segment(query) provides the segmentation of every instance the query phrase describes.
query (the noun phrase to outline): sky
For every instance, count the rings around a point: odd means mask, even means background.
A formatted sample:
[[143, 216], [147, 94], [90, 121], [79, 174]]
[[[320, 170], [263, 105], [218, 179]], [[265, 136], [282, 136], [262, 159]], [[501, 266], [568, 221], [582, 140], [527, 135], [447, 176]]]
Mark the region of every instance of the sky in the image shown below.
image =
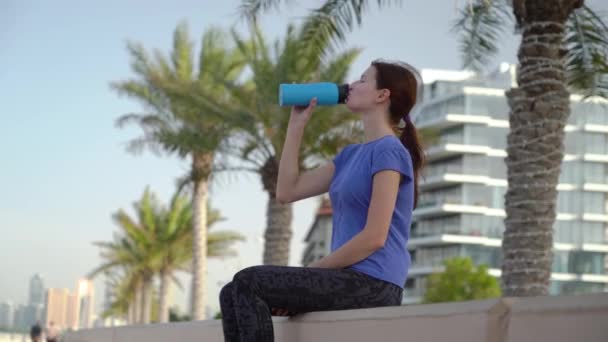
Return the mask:
[[[186, 173], [189, 164], [175, 157], [155, 155], [149, 152], [134, 156], [125, 150], [125, 143], [142, 133], [137, 126], [117, 129], [113, 123], [122, 114], [142, 111], [137, 102], [117, 95], [109, 86], [110, 82], [132, 77], [125, 45], [127, 40], [140, 42], [146, 47], [169, 51], [174, 27], [184, 19], [189, 25], [191, 37], [197, 45], [204, 30], [212, 26], [246, 32], [236, 13], [240, 1], [182, 0], [108, 0], [102, 1], [50, 0], [0, 0], [0, 252], [0, 302], [26, 303], [29, 278], [35, 273], [42, 273], [46, 287], [75, 288], [77, 280], [102, 262], [92, 241], [110, 240], [115, 228], [110, 215], [120, 208], [130, 209], [148, 185], [163, 201], [168, 201], [175, 188], [175, 179]], [[378, 10], [374, 8], [364, 17], [364, 26], [349, 34], [346, 46], [364, 48], [363, 52], [353, 65], [349, 79], [357, 78], [372, 60], [379, 57], [404, 60], [419, 68], [459, 70], [461, 66], [456, 36], [449, 31], [456, 15], [458, 0], [404, 0], [401, 8]], [[256, 175], [240, 174], [220, 175], [212, 188], [211, 201], [227, 219], [213, 229], [235, 229], [247, 236], [247, 242], [238, 244], [239, 258], [209, 261], [209, 306], [217, 312], [219, 289], [241, 268], [261, 263], [263, 230], [265, 226], [266, 196]], [[295, 203], [290, 265], [298, 266], [303, 248], [302, 240], [311, 224], [318, 204], [316, 198]], [[294, 5], [262, 16], [262, 30], [269, 38], [278, 38], [284, 33], [288, 22], [297, 22], [320, 1], [299, 1], [309, 7]], [[517, 38], [509, 32], [505, 37], [504, 46], [492, 65], [515, 61]], [[184, 291], [174, 290], [174, 301], [185, 310], [189, 284], [187, 276], [182, 276]], [[102, 304], [103, 282], [101, 277], [95, 281], [98, 308]], [[608, 6], [597, 0], [589, 2], [606, 10]]]

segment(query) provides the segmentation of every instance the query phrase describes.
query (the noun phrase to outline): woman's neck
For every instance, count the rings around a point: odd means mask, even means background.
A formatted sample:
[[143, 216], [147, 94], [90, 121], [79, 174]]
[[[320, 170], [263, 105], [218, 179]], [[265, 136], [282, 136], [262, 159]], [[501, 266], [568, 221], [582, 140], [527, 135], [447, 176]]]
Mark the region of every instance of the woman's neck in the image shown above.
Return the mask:
[[384, 115], [380, 113], [372, 113], [368, 114], [362, 115], [362, 118], [364, 130], [365, 142], [372, 141], [394, 133], [393, 129], [390, 127], [384, 118]]

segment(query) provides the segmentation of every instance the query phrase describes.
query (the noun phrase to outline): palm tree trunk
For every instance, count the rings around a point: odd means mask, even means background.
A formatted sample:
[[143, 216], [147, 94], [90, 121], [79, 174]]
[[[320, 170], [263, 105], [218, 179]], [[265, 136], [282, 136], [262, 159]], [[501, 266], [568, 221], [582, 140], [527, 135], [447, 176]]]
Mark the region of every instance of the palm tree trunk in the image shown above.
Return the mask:
[[547, 294], [551, 272], [553, 237], [552, 227], [556, 216], [557, 185], [564, 151], [564, 128], [570, 113], [569, 102], [569, 93], [566, 87], [565, 68], [562, 54], [565, 21], [578, 0], [517, 0], [513, 3], [515, 15], [522, 29], [522, 41], [518, 52], [519, 66], [517, 80], [519, 86], [508, 91], [507, 96], [511, 110], [510, 119], [510, 129], [507, 139], [507, 161], [508, 187], [505, 197], [506, 220], [503, 241], [502, 289], [505, 296], [531, 296]]
[[159, 305], [159, 309], [160, 313], [159, 322], [164, 323], [169, 322], [169, 300], [171, 281], [171, 273], [168, 269], [163, 269], [160, 274], [160, 284]]
[[140, 321], [144, 324], [150, 324], [151, 312], [152, 286], [152, 277], [148, 277], [144, 279], [142, 289], [142, 300], [141, 305], [142, 305]]
[[193, 320], [201, 320], [205, 319], [206, 292], [207, 252], [207, 209], [209, 178], [213, 159], [213, 155], [199, 155], [195, 154], [193, 158], [193, 174], [194, 188], [192, 196], [193, 224], [193, 262], [191, 315]]
[[275, 158], [269, 158], [260, 171], [264, 188], [268, 195], [266, 222], [266, 227], [264, 236], [265, 240], [263, 259], [264, 265], [278, 265], [287, 266], [289, 262], [290, 248], [290, 244], [293, 233], [291, 227], [293, 213], [292, 204], [282, 204], [277, 201], [276, 196], [276, 182], [278, 175], [278, 164]]
[[132, 304], [134, 303], [130, 303], [128, 307], [127, 318], [127, 322], [130, 326], [131, 325], [135, 323], [135, 318], [134, 320], [135, 314], [135, 305]]
[[290, 244], [293, 233], [291, 227], [293, 213], [292, 204], [280, 204], [273, 195], [269, 195], [267, 206], [267, 223], [264, 236], [265, 240], [263, 262], [266, 265], [278, 265], [287, 266], [289, 262], [290, 250]]
[[134, 300], [134, 302], [130, 304], [133, 306], [134, 319], [133, 322], [135, 324], [141, 323], [141, 307], [143, 288], [143, 284], [140, 280], [136, 285]]

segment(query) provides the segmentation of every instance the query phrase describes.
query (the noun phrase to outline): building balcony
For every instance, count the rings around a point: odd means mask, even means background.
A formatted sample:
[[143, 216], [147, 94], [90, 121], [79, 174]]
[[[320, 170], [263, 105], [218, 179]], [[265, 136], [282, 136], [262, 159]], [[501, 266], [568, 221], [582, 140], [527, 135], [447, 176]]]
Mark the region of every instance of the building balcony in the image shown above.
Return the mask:
[[485, 206], [473, 205], [459, 204], [454, 201], [454, 203], [437, 202], [435, 203], [424, 203], [420, 205], [414, 211], [412, 216], [416, 219], [421, 219], [429, 217], [437, 217], [451, 215], [458, 213], [464, 213], [479, 214], [491, 216], [500, 216], [504, 217], [505, 213], [503, 209], [490, 208]]
[[[450, 234], [442, 234], [431, 236], [410, 238], [408, 242], [408, 249], [413, 249], [419, 247], [426, 247], [447, 245], [460, 244], [466, 244], [493, 247], [500, 247], [502, 243], [502, 239], [482, 236], [473, 236]], [[604, 244], [582, 243], [578, 244], [568, 243], [554, 243], [554, 250], [559, 251], [582, 251], [591, 252], [608, 253], [608, 243]]]
[[[327, 342], [366, 342], [381, 339], [385, 341], [441, 341], [462, 342], [484, 342], [491, 341], [516, 342], [533, 340], [537, 342], [571, 341], [600, 342], [608, 341], [608, 331], [605, 324], [608, 320], [608, 293], [571, 296], [550, 296], [523, 298], [501, 298], [479, 301], [402, 306], [379, 308], [308, 313], [288, 318], [273, 318], [275, 341], [304, 342], [312, 341]], [[127, 342], [136, 341], [157, 342], [178, 341], [182, 342], [223, 341], [221, 321], [217, 320], [90, 329], [67, 333], [61, 340], [65, 342]]]
[[[574, 281], [598, 283], [608, 284], [608, 275], [602, 274], [582, 274], [566, 273], [552, 272], [550, 280], [561, 281]], [[444, 271], [444, 266], [437, 263], [413, 263], [408, 273], [408, 277], [413, 277], [426, 276], [435, 273], [439, 273]], [[496, 268], [489, 268], [487, 273], [495, 277], [501, 277], [501, 270]]]
[[[444, 201], [422, 203], [413, 211], [413, 218], [417, 220], [428, 218], [435, 218], [457, 214], [476, 214], [499, 217], [506, 217], [505, 209], [493, 208], [479, 205], [459, 204], [457, 199], [451, 199]], [[556, 216], [556, 221], [571, 221], [579, 219], [590, 222], [597, 222], [608, 223], [608, 213], [584, 213], [580, 214], [558, 212]]]
[[424, 178], [420, 185], [420, 190], [422, 191], [435, 189], [457, 184], [469, 183], [472, 184], [479, 184], [493, 186], [498, 186], [507, 187], [507, 181], [502, 179], [496, 179], [488, 176], [468, 174], [458, 173], [445, 173], [443, 174], [439, 174]]

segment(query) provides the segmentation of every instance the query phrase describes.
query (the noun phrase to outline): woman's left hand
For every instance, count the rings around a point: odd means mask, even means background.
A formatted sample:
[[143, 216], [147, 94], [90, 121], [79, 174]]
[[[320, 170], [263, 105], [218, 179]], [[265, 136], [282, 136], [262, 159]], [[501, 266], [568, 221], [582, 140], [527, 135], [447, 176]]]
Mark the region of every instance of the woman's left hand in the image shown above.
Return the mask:
[[271, 315], [274, 316], [291, 316], [295, 313], [293, 313], [285, 309], [275, 308], [271, 308]]
[[319, 259], [309, 264], [307, 267], [312, 268], [324, 268], [323, 265], [322, 260], [324, 259]]

